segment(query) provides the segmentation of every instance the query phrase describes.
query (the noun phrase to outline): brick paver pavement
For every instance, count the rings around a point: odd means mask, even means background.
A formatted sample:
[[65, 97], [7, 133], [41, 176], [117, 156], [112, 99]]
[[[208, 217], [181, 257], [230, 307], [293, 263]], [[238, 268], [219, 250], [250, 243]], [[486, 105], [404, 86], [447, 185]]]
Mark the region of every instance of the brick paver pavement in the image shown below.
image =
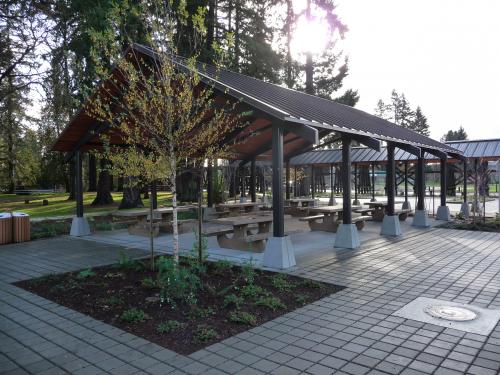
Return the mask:
[[[188, 356], [183, 356], [10, 285], [14, 281], [30, 278], [51, 272], [63, 272], [115, 261], [120, 248], [66, 237], [0, 247], [0, 372], [7, 374], [101, 374], [166, 373], [207, 374], [334, 374], [498, 374], [500, 370], [500, 325], [489, 336], [478, 335], [392, 316], [395, 311], [419, 296], [469, 303], [493, 309], [500, 309], [500, 234], [433, 229], [397, 239], [381, 238], [367, 243], [359, 250], [335, 250], [302, 266], [292, 273], [348, 287], [344, 290]], [[144, 254], [137, 250], [125, 249], [132, 255]]]

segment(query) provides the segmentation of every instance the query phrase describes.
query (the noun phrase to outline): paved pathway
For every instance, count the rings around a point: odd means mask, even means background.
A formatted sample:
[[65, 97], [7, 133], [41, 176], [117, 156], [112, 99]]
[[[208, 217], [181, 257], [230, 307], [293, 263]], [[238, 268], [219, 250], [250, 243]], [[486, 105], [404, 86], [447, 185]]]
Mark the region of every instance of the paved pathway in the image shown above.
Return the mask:
[[[114, 261], [119, 247], [63, 237], [20, 245], [0, 246], [0, 373], [26, 373], [125, 374], [138, 373], [161, 374], [173, 373], [204, 374], [294, 374], [298, 373], [323, 374], [420, 374], [497, 374], [500, 369], [500, 325], [488, 336], [473, 334], [397, 317], [391, 315], [405, 304], [419, 296], [464, 302], [495, 309], [500, 309], [500, 234], [434, 229], [420, 235], [393, 240], [381, 238], [367, 243], [358, 251], [338, 250], [302, 265], [294, 273], [347, 286], [345, 290], [188, 356], [183, 356], [17, 288], [7, 283], [47, 273], [71, 270]], [[128, 249], [131, 255], [140, 254], [136, 250]]]

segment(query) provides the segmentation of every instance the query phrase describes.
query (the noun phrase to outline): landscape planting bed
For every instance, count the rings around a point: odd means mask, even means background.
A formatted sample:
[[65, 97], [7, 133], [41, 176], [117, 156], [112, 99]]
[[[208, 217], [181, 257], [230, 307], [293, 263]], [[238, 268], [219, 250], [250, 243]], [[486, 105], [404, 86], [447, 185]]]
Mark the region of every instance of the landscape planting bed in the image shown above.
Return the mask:
[[[155, 271], [150, 270], [148, 261], [141, 262], [122, 257], [119, 264], [57, 275], [47, 275], [40, 278], [18, 282], [15, 285], [62, 305], [88, 315], [182, 354], [188, 354], [270, 320], [343, 289], [342, 287], [279, 273], [255, 270], [250, 265], [234, 266], [227, 262], [205, 263], [201, 268], [194, 259], [182, 259], [180, 265], [172, 269], [173, 260], [169, 258], [157, 258]], [[181, 293], [181, 297], [173, 295]]]

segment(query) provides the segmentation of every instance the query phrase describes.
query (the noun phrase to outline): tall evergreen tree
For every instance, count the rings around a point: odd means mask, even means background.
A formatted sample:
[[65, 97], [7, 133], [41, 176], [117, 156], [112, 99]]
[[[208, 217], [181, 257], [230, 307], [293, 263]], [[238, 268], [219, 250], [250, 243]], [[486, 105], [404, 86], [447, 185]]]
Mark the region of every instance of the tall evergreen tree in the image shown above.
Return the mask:
[[461, 125], [458, 130], [449, 130], [441, 139], [441, 141], [450, 141], [467, 140], [468, 136], [465, 130]]
[[408, 127], [410, 129], [418, 133], [428, 136], [430, 135], [429, 125], [427, 122], [427, 118], [423, 114], [421, 110], [420, 106], [418, 106], [415, 112], [414, 119], [410, 123]]

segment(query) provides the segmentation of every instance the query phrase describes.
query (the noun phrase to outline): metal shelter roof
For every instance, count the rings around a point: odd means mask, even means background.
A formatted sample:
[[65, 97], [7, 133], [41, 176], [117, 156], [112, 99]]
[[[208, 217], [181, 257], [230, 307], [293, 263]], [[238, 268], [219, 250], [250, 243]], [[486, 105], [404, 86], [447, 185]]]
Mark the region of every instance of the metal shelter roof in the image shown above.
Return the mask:
[[[484, 158], [492, 160], [496, 160], [500, 158], [500, 139], [490, 139], [488, 140], [454, 141], [446, 143], [463, 152], [463, 156], [470, 158]], [[294, 166], [316, 164], [333, 164], [340, 163], [342, 159], [342, 155], [341, 149], [327, 149], [308, 152], [301, 154], [290, 159], [290, 165]], [[365, 147], [353, 147], [351, 157], [353, 163], [385, 163], [387, 159], [386, 147], [381, 148], [381, 152]], [[416, 160], [416, 156], [400, 149], [396, 148], [395, 153], [395, 161], [403, 161]], [[436, 156], [426, 153], [424, 157], [428, 160], [437, 160]]]
[[[332, 132], [345, 133], [415, 146], [455, 154], [461, 154], [457, 149], [355, 108], [257, 79], [227, 70], [217, 70], [214, 66], [198, 63], [197, 70], [203, 83], [213, 85], [221, 97], [229, 97], [240, 101], [257, 110], [249, 125], [233, 137], [239, 141], [233, 147], [237, 155], [237, 159], [246, 160], [260, 155], [262, 159], [268, 159], [272, 150], [272, 123], [281, 123], [285, 131], [284, 146], [285, 157], [292, 156], [304, 151], [313, 144], [311, 132], [320, 137]], [[53, 150], [71, 152], [79, 148], [84, 150], [99, 146], [98, 132], [91, 128], [96, 126], [95, 121], [81, 110], [75, 116], [64, 130], [52, 148]], [[137, 53], [155, 60], [156, 56], [152, 49], [142, 45], [134, 44], [125, 53], [125, 58]], [[190, 69], [181, 57], [172, 57], [172, 61], [181, 69]], [[309, 136], [306, 140], [303, 135]]]

